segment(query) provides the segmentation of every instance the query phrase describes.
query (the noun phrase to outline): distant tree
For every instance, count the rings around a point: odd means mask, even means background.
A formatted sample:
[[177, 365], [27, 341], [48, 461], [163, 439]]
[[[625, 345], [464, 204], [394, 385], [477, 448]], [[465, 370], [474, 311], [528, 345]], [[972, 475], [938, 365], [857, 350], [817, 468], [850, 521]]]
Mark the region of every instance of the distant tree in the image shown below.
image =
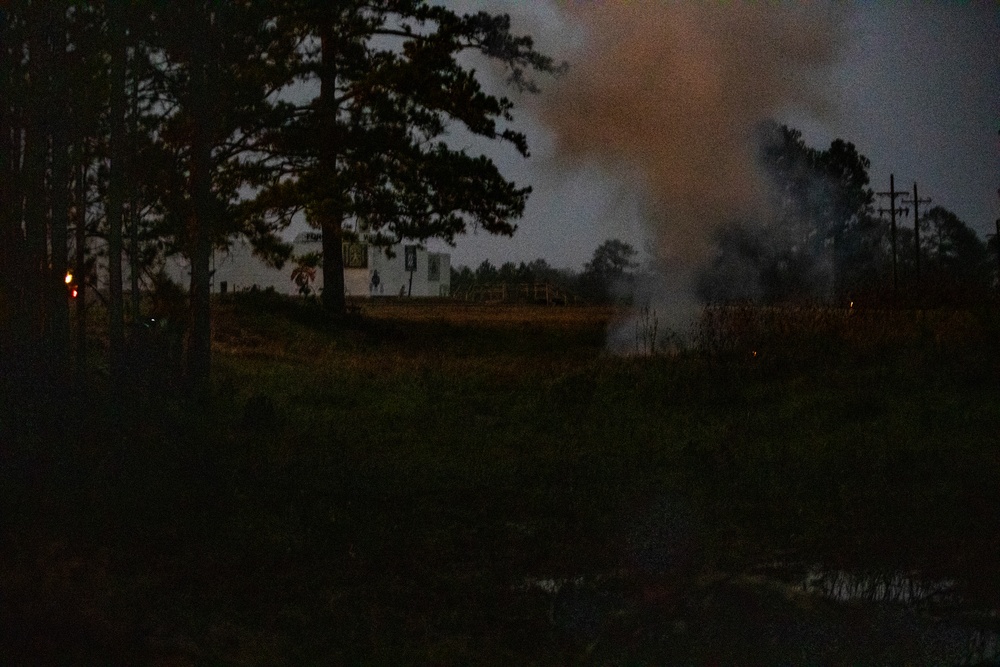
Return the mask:
[[773, 248], [763, 236], [762, 230], [752, 225], [731, 224], [720, 229], [716, 235], [716, 253], [711, 263], [697, 278], [697, 290], [700, 296], [708, 301], [732, 301], [757, 300], [765, 297], [765, 282], [761, 274], [777, 264], [771, 255]]
[[990, 266], [994, 277], [992, 285], [996, 288], [1000, 287], [1000, 234], [991, 234], [987, 246], [990, 256]]
[[987, 246], [956, 214], [941, 206], [935, 206], [920, 218], [922, 262], [927, 269], [923, 278], [923, 290], [944, 299], [961, 300], [981, 295], [989, 285], [992, 267]]
[[[889, 221], [873, 216], [865, 216], [851, 225], [841, 239], [837, 247], [838, 257], [838, 295], [849, 300], [860, 298], [868, 300], [882, 300], [890, 298], [892, 290], [891, 277], [891, 250]], [[899, 230], [900, 235], [897, 241], [900, 247], [906, 247], [908, 230], [904, 228]], [[903, 255], [904, 262], [910, 260], [909, 255]]]
[[609, 239], [596, 248], [591, 260], [584, 265], [584, 272], [613, 279], [622, 277], [628, 272], [637, 268], [638, 264], [634, 261], [638, 253], [630, 244], [616, 239]]
[[509, 262], [502, 265], [499, 269], [488, 260], [484, 260], [475, 271], [466, 266], [453, 266], [451, 270], [452, 291], [459, 291], [477, 283], [485, 284], [503, 281], [510, 283], [542, 282], [551, 284], [572, 292], [579, 289], [579, 274], [570, 270], [552, 268], [545, 259], [539, 258], [527, 263], [523, 262], [516, 264]]
[[504, 262], [499, 268], [497, 274], [498, 281], [502, 282], [511, 283], [516, 281], [517, 265], [512, 262]]
[[870, 162], [851, 143], [837, 139], [824, 151], [807, 146], [798, 130], [774, 123], [762, 125], [760, 136], [760, 162], [771, 186], [769, 215], [763, 219], [732, 222], [719, 230], [716, 240], [718, 254], [699, 278], [699, 291], [709, 300], [756, 298], [768, 301], [823, 297], [850, 291], [852, 278], [866, 272], [861, 268], [881, 265], [880, 242], [869, 237], [882, 229], [872, 219], [873, 191], [868, 187]]
[[956, 214], [941, 206], [935, 206], [922, 216], [919, 223], [923, 234], [923, 242], [922, 249], [927, 260], [939, 266], [948, 267], [954, 272], [971, 271], [978, 274], [979, 264], [986, 259], [986, 248], [975, 232], [964, 223]]
[[579, 277], [579, 290], [584, 297], [602, 302], [612, 300], [618, 294], [628, 291], [626, 283], [638, 265], [634, 260], [639, 254], [632, 245], [617, 239], [609, 239], [596, 248], [590, 261], [585, 263], [583, 272]]
[[[823, 296], [846, 289], [843, 277], [852, 262], [871, 262], [872, 257], [859, 257], [851, 253], [865, 246], [850, 243], [848, 237], [857, 231], [872, 231], [870, 223], [874, 194], [869, 185], [870, 161], [859, 153], [852, 143], [836, 138], [824, 152], [804, 144], [800, 131], [784, 126], [770, 126], [765, 132], [762, 151], [764, 166], [775, 188], [774, 219], [765, 222], [771, 242], [775, 246], [773, 259], [782, 266], [773, 266], [765, 270], [772, 282], [763, 287], [776, 298], [795, 295]], [[798, 284], [776, 285], [773, 280]]]
[[534, 282], [534, 275], [527, 263], [521, 262], [517, 265], [516, 275], [518, 282]]
[[554, 282], [553, 278], [557, 271], [550, 266], [546, 259], [538, 258], [528, 263], [526, 268], [530, 273], [533, 281], [546, 282]]
[[487, 259], [482, 262], [476, 269], [474, 274], [475, 278], [475, 282], [482, 284], [497, 282], [499, 279], [499, 270]]
[[568, 291], [574, 292], [578, 290], [579, 277], [579, 273], [570, 269], [558, 269], [551, 266], [548, 261], [542, 258], [538, 258], [526, 264], [526, 268], [530, 275], [532, 281], [547, 283], [560, 287]]
[[522, 262], [518, 265], [513, 262], [506, 262], [499, 268], [497, 278], [499, 281], [514, 284], [528, 282], [532, 280], [531, 274], [526, 264]]
[[472, 270], [467, 266], [456, 267], [452, 266], [450, 270], [451, 276], [451, 289], [453, 293], [467, 289], [475, 282], [475, 276]]

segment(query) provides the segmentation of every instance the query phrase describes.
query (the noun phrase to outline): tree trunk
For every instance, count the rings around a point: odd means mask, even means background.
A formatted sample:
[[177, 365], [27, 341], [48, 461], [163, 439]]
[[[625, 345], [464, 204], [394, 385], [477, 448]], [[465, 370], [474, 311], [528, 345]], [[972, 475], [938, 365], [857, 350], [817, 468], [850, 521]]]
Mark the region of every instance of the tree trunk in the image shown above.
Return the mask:
[[191, 182], [193, 209], [189, 224], [191, 273], [190, 282], [190, 328], [188, 336], [186, 372], [188, 383], [193, 396], [203, 396], [207, 391], [210, 378], [211, 354], [211, 322], [210, 303], [211, 269], [210, 201], [211, 195], [211, 146], [204, 131], [198, 130], [192, 143]]
[[13, 62], [8, 49], [8, 17], [5, 9], [0, 6], [0, 372], [3, 372], [2, 364], [14, 357], [13, 344], [20, 338], [17, 323], [23, 310], [20, 280], [22, 273], [16, 269], [23, 264], [23, 239], [20, 229], [20, 220], [15, 214], [14, 201], [16, 197], [15, 180], [16, 176], [15, 159], [12, 136], [15, 130], [11, 94]]
[[69, 83], [61, 78], [66, 71], [66, 39], [65, 28], [59, 16], [54, 22], [56, 26], [53, 41], [52, 79], [53, 103], [51, 130], [52, 152], [50, 180], [51, 202], [51, 268], [48, 283], [51, 334], [50, 339], [51, 348], [50, 353], [61, 387], [67, 386], [70, 353], [69, 307], [65, 280], [68, 270], [68, 246], [69, 192], [71, 176], [69, 157], [69, 119], [66, 111], [70, 101], [64, 97]]
[[[23, 270], [24, 301], [29, 327], [26, 342], [33, 362], [39, 362], [45, 357], [42, 351], [46, 332], [46, 286], [48, 280], [46, 198], [45, 184], [48, 136], [42, 116], [45, 105], [40, 99], [40, 91], [34, 90], [31, 95], [35, 101], [31, 110], [26, 112], [26, 129], [22, 178], [24, 186], [24, 218], [26, 265]], [[36, 65], [33, 69], [37, 82], [43, 73]]]
[[211, 9], [204, 9], [206, 25], [192, 52], [189, 109], [192, 119], [190, 182], [192, 205], [188, 231], [191, 272], [189, 296], [190, 316], [186, 364], [186, 377], [191, 398], [197, 402], [208, 396], [211, 361], [211, 321], [210, 302], [212, 235], [212, 112], [210, 100], [212, 77], [209, 72], [212, 65], [209, 51], [214, 30], [214, 15]]
[[109, 177], [107, 206], [108, 234], [109, 323], [110, 363], [113, 379], [120, 381], [123, 369], [125, 339], [124, 330], [123, 281], [122, 263], [123, 255], [123, 215], [125, 192], [125, 168], [126, 146], [125, 126], [126, 100], [126, 60], [127, 54], [124, 15], [124, 3], [110, 1], [107, 5], [112, 44], [111, 67], [110, 115], [110, 142], [111, 164]]
[[[139, 233], [140, 218], [138, 208], [138, 189], [131, 181], [128, 188], [129, 194], [128, 216], [130, 237], [129, 256], [131, 300], [131, 316], [133, 323], [139, 322], [141, 313], [140, 276], [141, 269]], [[128, 132], [129, 140], [129, 150], [130, 172], [135, 174], [135, 169], [138, 158], [138, 136], [139, 73], [137, 69], [140, 57], [136, 56], [133, 60], [132, 83], [130, 106], [130, 119]]]
[[343, 315], [346, 311], [343, 248], [343, 234], [341, 220], [332, 216], [323, 220], [322, 227], [322, 247], [323, 259], [322, 263], [324, 280], [322, 300], [325, 310], [332, 315]]
[[67, 177], [69, 172], [68, 147], [64, 139], [57, 136], [53, 137], [51, 247], [51, 272], [49, 280], [49, 288], [52, 357], [60, 376], [64, 377], [68, 370], [70, 343], [69, 318], [69, 305], [65, 279], [68, 272], [68, 248], [69, 186]]
[[[320, 70], [320, 122], [321, 132], [318, 170], [330, 180], [337, 172], [338, 145], [336, 128], [337, 112], [335, 101], [337, 79], [335, 37], [332, 24], [326, 21], [320, 28], [322, 60]], [[343, 315], [346, 309], [343, 250], [343, 214], [333, 195], [324, 202], [320, 212], [323, 260], [323, 289], [322, 302], [325, 310], [332, 315]]]
[[79, 143], [76, 187], [75, 236], [75, 280], [77, 287], [77, 294], [75, 302], [76, 336], [76, 367], [78, 386], [82, 387], [86, 366], [87, 342], [86, 307], [87, 294], [86, 275], [86, 242], [87, 186], [86, 180], [87, 170], [87, 154], [84, 140]]

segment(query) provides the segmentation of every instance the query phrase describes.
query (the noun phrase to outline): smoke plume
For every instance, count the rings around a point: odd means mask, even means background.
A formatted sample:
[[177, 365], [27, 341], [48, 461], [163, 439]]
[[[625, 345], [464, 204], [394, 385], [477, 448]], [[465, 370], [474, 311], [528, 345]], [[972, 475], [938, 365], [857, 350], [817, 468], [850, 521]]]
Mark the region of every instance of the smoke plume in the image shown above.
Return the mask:
[[761, 121], [790, 113], [825, 115], [832, 109], [824, 95], [825, 77], [836, 58], [842, 41], [840, 12], [830, 7], [728, 3], [694, 3], [645, 0], [608, 2], [567, 2], [559, 4], [576, 44], [569, 59], [572, 70], [539, 99], [536, 113], [554, 135], [554, 151], [565, 167], [597, 163], [613, 173], [627, 174], [645, 200], [651, 234], [661, 260], [693, 266], [703, 261], [710, 249], [714, 230], [727, 221], [765, 216], [766, 186], [756, 169], [757, 129]]
[[[757, 168], [761, 123], [793, 115], [825, 119], [834, 109], [827, 97], [828, 78], [846, 40], [844, 10], [826, 4], [702, 3], [652, 0], [616, 1], [555, 3], [563, 20], [563, 40], [556, 45], [550, 35], [543, 35], [544, 48], [567, 57], [571, 70], [535, 100], [535, 114], [551, 132], [556, 162], [567, 171], [597, 165], [619, 178], [641, 198], [653, 256], [652, 279], [638, 282], [635, 300], [658, 311], [662, 326], [682, 336], [697, 310], [694, 286], [696, 272], [712, 258], [714, 240], [728, 223], [766, 223], [775, 217], [768, 209], [774, 202], [766, 175]], [[610, 347], [623, 351], [633, 346], [640, 323], [625, 321], [608, 334]]]

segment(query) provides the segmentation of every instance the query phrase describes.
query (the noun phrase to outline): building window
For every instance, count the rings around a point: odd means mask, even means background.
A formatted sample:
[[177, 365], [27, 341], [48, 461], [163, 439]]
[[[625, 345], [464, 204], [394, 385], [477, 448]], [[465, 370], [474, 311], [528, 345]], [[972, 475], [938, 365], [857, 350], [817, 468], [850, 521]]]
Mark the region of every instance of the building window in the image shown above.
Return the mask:
[[440, 280], [441, 259], [439, 255], [434, 254], [430, 254], [427, 259], [428, 269], [428, 282], [439, 282]]
[[417, 246], [405, 246], [404, 260], [405, 262], [404, 267], [406, 271], [412, 272], [417, 270]]

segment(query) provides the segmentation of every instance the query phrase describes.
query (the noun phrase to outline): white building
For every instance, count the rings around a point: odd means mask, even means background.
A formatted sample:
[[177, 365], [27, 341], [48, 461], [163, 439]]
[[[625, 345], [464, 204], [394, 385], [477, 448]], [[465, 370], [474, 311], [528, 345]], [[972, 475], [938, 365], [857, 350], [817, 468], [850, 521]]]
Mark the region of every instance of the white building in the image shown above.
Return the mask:
[[[385, 296], [437, 297], [450, 295], [450, 255], [446, 253], [433, 253], [415, 245], [398, 245], [388, 249], [394, 256], [389, 258], [384, 249], [361, 243], [344, 243], [345, 272], [345, 295], [358, 297]], [[321, 235], [317, 232], [302, 232], [293, 241], [293, 259], [280, 270], [268, 266], [253, 254], [250, 244], [241, 239], [233, 242], [228, 250], [215, 252], [213, 258], [212, 292], [223, 293], [252, 289], [255, 285], [258, 289], [274, 288], [275, 292], [292, 295], [300, 294], [300, 286], [292, 275], [298, 265], [294, 258], [314, 253], [321, 254]], [[185, 286], [189, 285], [190, 271], [187, 260], [168, 261], [167, 272], [171, 278]], [[323, 287], [322, 268], [316, 268], [314, 279], [307, 283], [314, 295]]]

